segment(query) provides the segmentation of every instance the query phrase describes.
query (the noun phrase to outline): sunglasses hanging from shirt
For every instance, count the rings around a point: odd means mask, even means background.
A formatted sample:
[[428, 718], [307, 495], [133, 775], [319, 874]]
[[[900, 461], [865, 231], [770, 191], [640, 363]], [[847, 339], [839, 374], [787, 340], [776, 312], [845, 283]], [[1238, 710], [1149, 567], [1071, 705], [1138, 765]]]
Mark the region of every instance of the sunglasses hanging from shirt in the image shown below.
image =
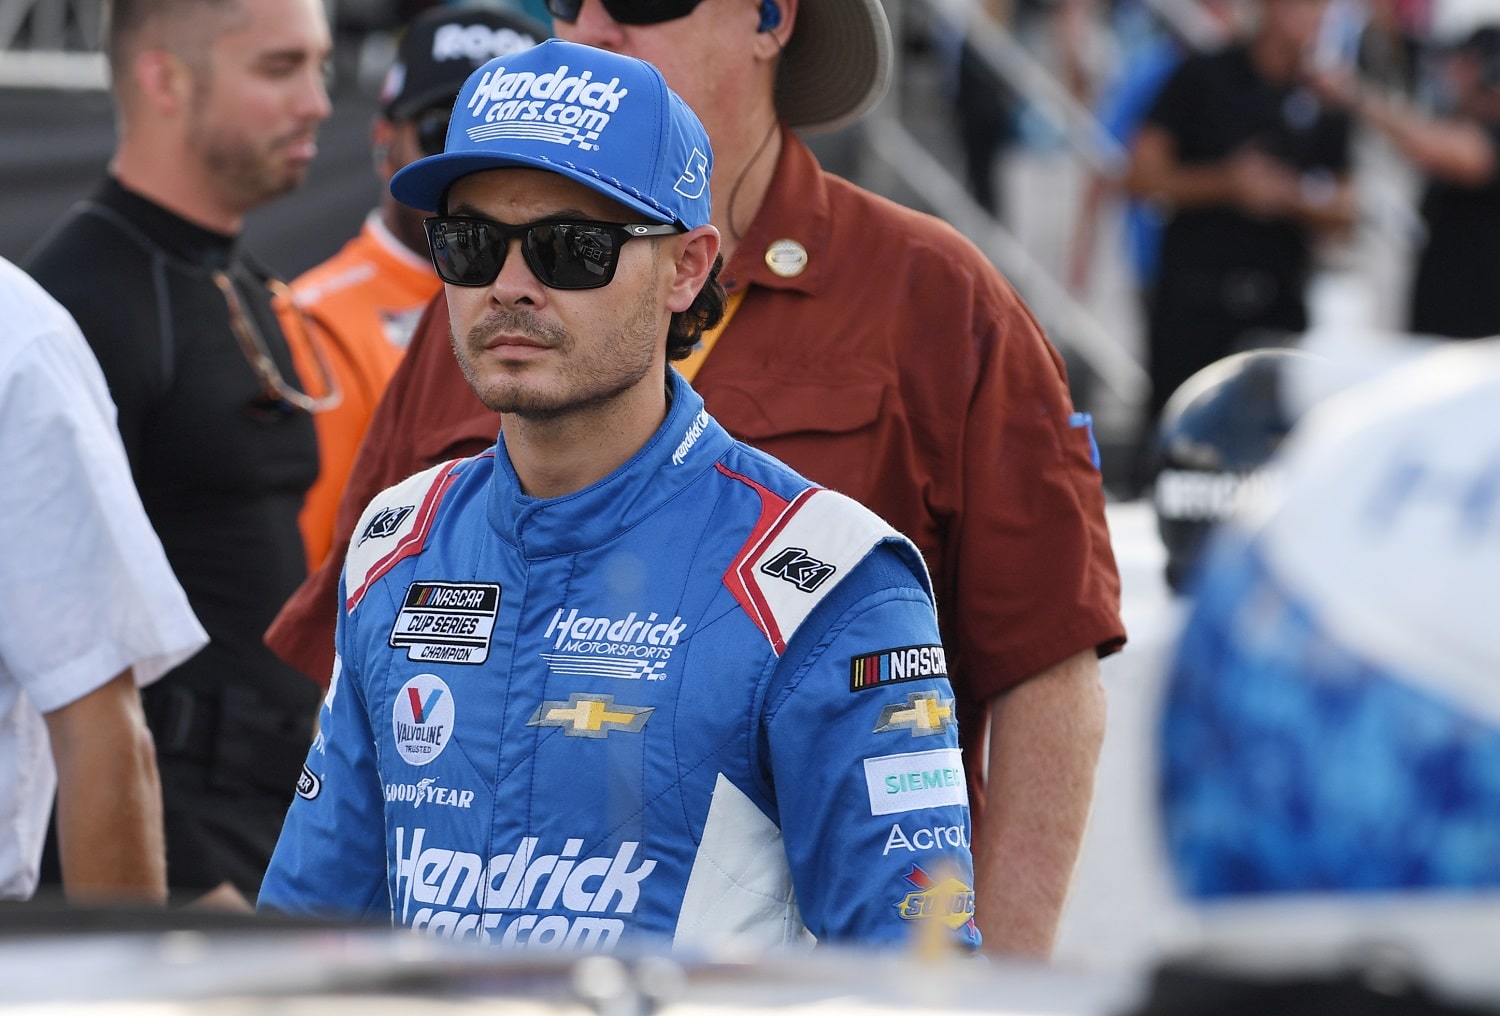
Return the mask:
[[247, 408], [254, 413], [296, 408], [312, 414], [335, 408], [342, 400], [342, 392], [321, 348], [310, 336], [289, 288], [279, 280], [267, 278], [266, 283], [276, 298], [284, 300], [295, 313], [303, 344], [311, 353], [318, 367], [323, 396], [314, 396], [293, 387], [286, 381], [272, 357], [261, 333], [246, 311], [233, 281], [224, 270], [215, 270], [211, 276], [223, 295], [228, 308], [231, 328], [246, 360], [261, 384], [262, 392]]
[[474, 288], [492, 285], [504, 265], [511, 239], [520, 238], [523, 259], [540, 282], [557, 290], [582, 290], [607, 286], [614, 277], [621, 247], [631, 239], [679, 233], [681, 228], [673, 224], [625, 224], [590, 221], [548, 221], [512, 226], [484, 219], [455, 216], [443, 216], [424, 219], [433, 263], [443, 282]]

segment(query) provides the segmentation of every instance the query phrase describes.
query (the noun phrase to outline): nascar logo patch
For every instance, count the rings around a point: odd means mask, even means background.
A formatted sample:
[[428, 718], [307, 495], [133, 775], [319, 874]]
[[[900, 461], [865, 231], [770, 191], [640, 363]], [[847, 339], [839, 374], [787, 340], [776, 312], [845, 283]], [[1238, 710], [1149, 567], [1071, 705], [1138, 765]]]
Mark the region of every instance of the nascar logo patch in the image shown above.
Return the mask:
[[850, 658], [850, 691], [857, 691], [897, 683], [947, 676], [945, 653], [941, 645], [917, 645], [881, 650], [876, 653]]

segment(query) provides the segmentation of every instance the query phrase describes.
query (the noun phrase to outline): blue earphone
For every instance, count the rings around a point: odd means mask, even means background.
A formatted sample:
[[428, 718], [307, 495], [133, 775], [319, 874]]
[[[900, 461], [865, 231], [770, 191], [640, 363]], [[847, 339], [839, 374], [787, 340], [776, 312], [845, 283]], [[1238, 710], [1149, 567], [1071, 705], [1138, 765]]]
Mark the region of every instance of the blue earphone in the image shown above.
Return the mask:
[[775, 0], [762, 0], [760, 11], [761, 19], [757, 29], [759, 33], [773, 30], [781, 24], [782, 17], [780, 9]]

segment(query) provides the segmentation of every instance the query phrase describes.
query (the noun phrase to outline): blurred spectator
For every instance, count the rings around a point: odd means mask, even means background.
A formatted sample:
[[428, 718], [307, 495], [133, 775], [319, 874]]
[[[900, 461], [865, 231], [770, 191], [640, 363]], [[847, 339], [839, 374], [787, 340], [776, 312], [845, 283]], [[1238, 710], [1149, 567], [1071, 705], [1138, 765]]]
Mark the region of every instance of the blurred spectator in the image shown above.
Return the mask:
[[74, 322], [60, 305], [7, 260], [0, 264], [0, 443], [0, 517], [6, 519], [0, 586], [0, 773], [0, 899], [27, 899], [37, 886], [40, 856], [56, 790], [63, 888], [73, 902], [164, 902], [166, 893], [160, 786], [152, 743], [136, 690], [191, 655], [207, 641], [167, 563], [134, 489], [102, 374]]
[[[617, 2], [556, 0], [554, 30], [564, 38], [653, 60], [702, 119], [716, 150], [713, 221], [721, 233], [730, 308], [726, 324], [679, 366], [725, 429], [887, 518], [922, 550], [933, 577], [953, 684], [974, 812], [979, 916], [987, 948], [1036, 955], [1049, 953], [1086, 815], [1104, 717], [1097, 659], [1122, 645], [1117, 588], [1088, 416], [1074, 412], [1060, 359], [1023, 303], [977, 249], [946, 224], [883, 200], [825, 172], [794, 132], [837, 128], [858, 119], [883, 93], [892, 44], [882, 9], [875, 0], [816, 0], [786, 12], [773, 0], [750, 12], [728, 2], [642, 10]], [[339, 515], [341, 540], [353, 530], [360, 510], [383, 487], [452, 456], [479, 451], [493, 442], [498, 419], [478, 402], [453, 361], [446, 307], [439, 303], [419, 329], [370, 426]], [[298, 591], [266, 638], [308, 674], [331, 674], [339, 568], [336, 556]], [[650, 21], [623, 24], [609, 12]], [[824, 71], [843, 67], [835, 87]]]
[[1500, 887], [1500, 633], [1494, 621], [1495, 575], [1500, 572], [1500, 430], [1493, 425], [1500, 392], [1500, 344], [1451, 345], [1318, 406], [1303, 420], [1280, 461], [1280, 483], [1216, 536], [1199, 577], [1194, 607], [1171, 674], [1162, 729], [1162, 791], [1166, 842], [1179, 885], [1197, 901], [1295, 894], [1410, 892]]
[[319, 466], [312, 413], [337, 400], [329, 377], [321, 378], [322, 398], [307, 394], [272, 309], [270, 276], [241, 251], [236, 240], [247, 211], [300, 185], [317, 150], [317, 126], [331, 111], [323, 77], [331, 43], [320, 0], [116, 0], [106, 41], [120, 137], [108, 177], [89, 199], [72, 209], [29, 258], [32, 273], [77, 319], [109, 383], [136, 486], [175, 573], [212, 641], [205, 650], [146, 690], [143, 697], [157, 752], [164, 800], [169, 884], [175, 896], [248, 907], [270, 856], [314, 725], [319, 688], [265, 649], [260, 634], [307, 571], [297, 516]]
[[1475, 30], [1442, 61], [1452, 112], [1442, 118], [1418, 111], [1401, 99], [1347, 74], [1325, 73], [1316, 78], [1323, 95], [1354, 110], [1362, 120], [1387, 137], [1428, 177], [1421, 210], [1427, 233], [1417, 262], [1411, 300], [1410, 331], [1452, 338], [1472, 338], [1500, 334], [1500, 26], [1490, 25]]
[[[1003, 218], [1002, 198], [996, 187], [996, 162], [1001, 150], [1015, 139], [1018, 98], [1010, 87], [977, 52], [967, 35], [959, 43], [953, 108], [964, 157], [964, 177], [970, 192], [981, 207], [997, 218]], [[1006, 0], [983, 0], [977, 6], [994, 24], [1010, 30], [1011, 25], [1011, 4]]]
[[[1100, 125], [1119, 143], [1129, 149], [1140, 126], [1163, 87], [1187, 54], [1195, 49], [1211, 50], [1237, 35], [1235, 19], [1240, 7], [1235, 0], [1196, 0], [1203, 17], [1194, 23], [1199, 26], [1193, 39], [1182, 38], [1177, 21], [1164, 21], [1164, 30], [1140, 52], [1130, 56], [1117, 78], [1104, 90], [1097, 112]], [[1146, 306], [1156, 279], [1162, 230], [1161, 208], [1148, 201], [1131, 199], [1124, 204], [1123, 235], [1135, 287]], [[1090, 174], [1071, 239], [1068, 284], [1075, 293], [1085, 294], [1091, 277], [1099, 219], [1106, 198], [1120, 185], [1103, 174]]]
[[1144, 433], [1149, 434], [1168, 396], [1193, 372], [1243, 346], [1265, 343], [1266, 333], [1301, 333], [1308, 323], [1305, 289], [1311, 265], [1313, 242], [1319, 231], [1352, 224], [1355, 208], [1348, 180], [1350, 124], [1345, 113], [1325, 107], [1304, 81], [1309, 56], [1327, 0], [1257, 0], [1258, 25], [1251, 39], [1218, 52], [1188, 58], [1168, 81], [1136, 137], [1127, 183], [1132, 194], [1159, 204], [1168, 218], [1148, 319], [1149, 372], [1153, 388]]
[[[310, 568], [320, 566], [332, 546], [337, 506], [368, 422], [423, 309], [441, 288], [428, 255], [422, 213], [402, 205], [382, 185], [380, 206], [369, 214], [360, 233], [331, 258], [303, 274], [291, 284], [294, 305], [279, 305], [286, 334], [297, 335], [301, 316], [326, 352], [343, 397], [340, 404], [316, 415], [320, 464], [319, 477], [308, 493], [300, 519]], [[384, 184], [401, 168], [418, 158], [441, 151], [454, 98], [468, 74], [489, 59], [537, 44], [547, 31], [521, 15], [495, 10], [445, 5], [428, 10], [406, 28], [381, 91], [381, 111], [371, 130], [375, 169]], [[305, 375], [315, 365], [298, 359]]]

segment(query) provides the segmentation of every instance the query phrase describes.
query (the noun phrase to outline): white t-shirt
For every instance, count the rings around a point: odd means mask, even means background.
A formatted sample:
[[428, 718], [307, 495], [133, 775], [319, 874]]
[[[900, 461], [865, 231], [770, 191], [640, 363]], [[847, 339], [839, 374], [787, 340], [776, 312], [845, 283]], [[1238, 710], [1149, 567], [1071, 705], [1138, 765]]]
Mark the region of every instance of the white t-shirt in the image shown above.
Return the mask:
[[140, 503], [115, 423], [115, 412], [101, 370], [72, 318], [56, 301], [13, 264], [0, 258], [0, 775], [0, 899], [26, 899], [34, 892], [40, 853], [57, 781], [42, 714], [69, 705], [133, 666], [138, 685], [152, 682], [207, 643]]

